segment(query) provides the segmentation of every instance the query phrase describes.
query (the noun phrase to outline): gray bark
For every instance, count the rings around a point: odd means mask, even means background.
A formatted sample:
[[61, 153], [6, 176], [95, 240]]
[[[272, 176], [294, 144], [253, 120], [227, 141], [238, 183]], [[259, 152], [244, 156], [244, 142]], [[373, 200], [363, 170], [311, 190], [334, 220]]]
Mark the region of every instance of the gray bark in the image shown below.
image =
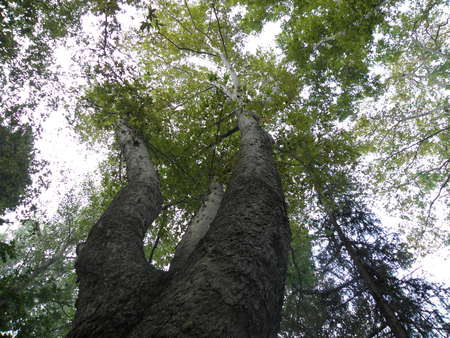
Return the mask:
[[72, 330], [67, 337], [124, 337], [128, 331], [141, 317], [144, 309], [148, 306], [153, 294], [157, 292], [158, 279], [162, 277], [146, 261], [143, 249], [143, 239], [148, 226], [157, 216], [160, 211], [162, 202], [159, 187], [159, 180], [151, 162], [144, 142], [131, 131], [123, 122], [119, 126], [118, 138], [122, 147], [127, 167], [128, 185], [121, 190], [92, 229], [85, 244], [79, 253], [75, 267], [79, 280], [79, 294], [76, 304], [77, 310]]
[[[171, 272], [165, 274], [154, 269], [146, 262], [142, 250], [143, 234], [148, 224], [159, 212], [161, 203], [157, 178], [151, 169], [145, 176], [131, 175], [129, 185], [122, 191], [92, 230], [77, 262], [77, 270], [80, 280], [80, 290], [74, 327], [68, 337], [259, 337], [275, 337], [279, 327], [290, 237], [282, 189], [272, 154], [272, 139], [259, 125], [256, 118], [251, 113], [241, 113], [238, 117], [238, 124], [241, 134], [240, 151], [232, 178], [217, 210], [217, 201], [211, 202], [201, 214], [208, 216], [200, 227], [190, 229], [180, 244]], [[139, 152], [143, 143], [138, 139], [127, 138], [125, 143], [131, 149], [130, 153]], [[133, 164], [147, 161], [143, 150], [139, 161], [127, 160], [129, 170], [134, 168]], [[132, 182], [131, 177], [139, 177], [138, 182]]]
[[220, 183], [214, 182], [210, 186], [210, 192], [207, 199], [190, 223], [186, 231], [176, 249], [175, 254], [170, 266], [170, 271], [174, 271], [182, 269], [185, 263], [199, 242], [205, 235], [209, 229], [211, 223], [214, 219], [216, 215], [224, 194], [223, 187]]
[[279, 327], [290, 235], [281, 187], [272, 156], [272, 141], [269, 135], [259, 127], [257, 119], [247, 112], [239, 115], [239, 126], [241, 133], [241, 139], [239, 156], [232, 178], [216, 216], [204, 238], [198, 244], [185, 263], [183, 273], [175, 274], [154, 304], [149, 308], [143, 320], [129, 337], [275, 337]]

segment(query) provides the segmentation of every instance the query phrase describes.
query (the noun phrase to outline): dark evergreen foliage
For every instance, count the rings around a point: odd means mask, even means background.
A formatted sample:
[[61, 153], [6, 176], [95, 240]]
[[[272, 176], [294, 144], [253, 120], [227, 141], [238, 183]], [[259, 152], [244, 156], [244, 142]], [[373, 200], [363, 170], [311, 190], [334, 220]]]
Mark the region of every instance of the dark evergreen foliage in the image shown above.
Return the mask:
[[2, 214], [8, 209], [14, 209], [24, 198], [26, 194], [26, 188], [31, 182], [31, 175], [33, 172], [34, 153], [33, 148], [33, 135], [30, 127], [26, 126], [17, 128], [13, 128], [0, 125], [0, 214]]
[[[449, 333], [450, 289], [408, 275], [404, 275], [414, 261], [413, 255], [408, 252], [407, 245], [401, 242], [397, 235], [386, 232], [374, 215], [365, 207], [360, 196], [353, 194], [346, 194], [331, 201], [331, 194], [321, 194], [322, 217], [316, 220], [318, 227], [312, 239], [314, 250], [319, 252], [314, 259], [316, 270], [312, 272], [304, 272], [293, 264], [291, 274], [297, 274], [293, 280], [289, 279], [285, 307], [284, 332], [287, 337], [301, 336], [308, 337], [313, 334], [318, 337], [397, 337], [388, 324], [380, 302], [384, 302], [394, 313], [398, 321], [410, 337], [420, 336], [447, 337]], [[309, 282], [309, 288], [302, 287], [304, 282], [312, 279], [313, 283]], [[293, 257], [299, 257], [298, 250]], [[362, 271], [368, 272], [366, 277]], [[286, 321], [292, 316], [292, 321]]]

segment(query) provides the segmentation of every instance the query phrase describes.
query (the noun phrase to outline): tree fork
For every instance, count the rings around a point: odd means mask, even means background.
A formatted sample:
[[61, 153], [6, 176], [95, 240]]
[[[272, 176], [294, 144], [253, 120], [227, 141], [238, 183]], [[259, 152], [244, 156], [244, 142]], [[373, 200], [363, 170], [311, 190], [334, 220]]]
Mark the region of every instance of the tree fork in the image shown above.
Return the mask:
[[232, 177], [216, 215], [204, 237], [198, 242], [190, 255], [175, 253], [183, 257], [183, 264], [176, 264], [173, 269], [174, 273], [159, 297], [149, 308], [142, 321], [133, 331], [129, 337], [259, 337], [276, 337], [279, 328], [290, 237], [290, 232], [288, 224], [281, 185], [272, 155], [272, 139], [259, 125], [257, 118], [249, 112], [242, 112], [238, 117], [241, 138], [239, 155]]

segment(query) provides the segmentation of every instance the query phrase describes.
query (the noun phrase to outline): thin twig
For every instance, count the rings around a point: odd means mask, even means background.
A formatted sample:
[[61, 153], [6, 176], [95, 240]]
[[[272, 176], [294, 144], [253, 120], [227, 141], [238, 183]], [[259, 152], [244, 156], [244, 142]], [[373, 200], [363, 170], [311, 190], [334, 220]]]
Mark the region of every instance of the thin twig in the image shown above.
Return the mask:
[[385, 161], [390, 159], [396, 155], [417, 145], [421, 146], [420, 145], [427, 140], [437, 135], [442, 132], [450, 129], [450, 128], [448, 125], [447, 127], [440, 129], [433, 133], [423, 138], [418, 141], [403, 148], [397, 151], [390, 154], [385, 160]]
[[198, 27], [190, 9], [190, 8], [186, 0], [184, 0], [184, 4], [186, 8], [191, 20], [194, 27], [197, 31], [198, 32], [203, 35], [209, 40], [211, 39], [209, 35], [204, 32]]
[[153, 257], [159, 243], [163, 228], [164, 228], [165, 222], [161, 222], [161, 224], [158, 230], [157, 236], [151, 250], [150, 255], [148, 261], [151, 265], [153, 258]]
[[198, 54], [203, 55], [207, 55], [215, 57], [217, 57], [219, 56], [215, 54], [210, 52], [205, 51], [201, 51], [197, 50], [187, 47], [181, 46], [172, 40], [167, 36], [160, 31], [158, 31], [158, 34], [162, 36], [165, 39], [171, 44], [178, 49], [181, 50], [189, 51]]
[[432, 201], [429, 206], [428, 211], [426, 222], [425, 224], [428, 224], [429, 220], [431, 217], [431, 211], [434, 204], [440, 196], [442, 192], [442, 191], [448, 183], [450, 179], [450, 174], [446, 179], [441, 185], [438, 193]]
[[213, 10], [216, 20], [221, 41], [226, 59], [229, 60], [229, 58], [226, 47], [223, 34], [222, 33], [220, 22], [220, 19], [219, 21], [217, 10], [213, 2], [212, 5]]

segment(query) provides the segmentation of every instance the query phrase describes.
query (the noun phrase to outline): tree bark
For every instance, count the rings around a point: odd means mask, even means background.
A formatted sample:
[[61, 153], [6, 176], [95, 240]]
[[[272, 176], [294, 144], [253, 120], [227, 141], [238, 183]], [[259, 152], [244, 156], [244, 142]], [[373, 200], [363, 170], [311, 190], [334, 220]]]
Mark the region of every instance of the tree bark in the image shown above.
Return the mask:
[[121, 190], [101, 217], [91, 230], [85, 245], [79, 251], [75, 267], [79, 280], [79, 292], [76, 304], [77, 309], [72, 329], [67, 337], [125, 337], [131, 327], [137, 324], [154, 294], [158, 293], [159, 279], [164, 277], [148, 264], [145, 258], [143, 248], [143, 239], [148, 226], [157, 216], [161, 210], [162, 200], [159, 188], [159, 181], [148, 154], [145, 144], [124, 122], [119, 122], [117, 135], [123, 151], [127, 167], [128, 185]]
[[[74, 327], [68, 337], [275, 337], [279, 328], [290, 236], [282, 189], [272, 154], [272, 139], [258, 124], [257, 118], [250, 113], [244, 112], [238, 116], [238, 124], [241, 135], [239, 156], [231, 181], [217, 209], [217, 201], [210, 203], [206, 221], [199, 227], [192, 226], [179, 245], [170, 272], [164, 273], [152, 268], [145, 260], [142, 249], [142, 241], [147, 224], [157, 216], [161, 205], [158, 183], [154, 169], [147, 177], [137, 179], [138, 184], [129, 176], [129, 185], [121, 191], [112, 204], [92, 230], [77, 262], [77, 270], [80, 280], [80, 290]], [[138, 144], [136, 151], [145, 145], [139, 139], [135, 138], [125, 144]], [[142, 155], [140, 159], [149, 162], [142, 168], [153, 167], [148, 158]], [[129, 173], [133, 163], [126, 155]]]
[[281, 187], [272, 156], [270, 136], [261, 129], [253, 116], [246, 113], [239, 116], [239, 126], [241, 133], [241, 140], [239, 158], [230, 183], [216, 216], [204, 238], [200, 241], [184, 265], [182, 272], [176, 273], [158, 299], [147, 312], [144, 319], [129, 337], [275, 337], [278, 330], [283, 294], [290, 235]]
[[214, 182], [210, 185], [210, 192], [207, 199], [190, 223], [181, 241], [177, 246], [174, 257], [171, 262], [169, 271], [173, 272], [174, 271], [181, 270], [189, 257], [194, 250], [199, 241], [204, 237], [217, 214], [217, 211], [222, 201], [224, 192], [223, 187], [220, 183]]

